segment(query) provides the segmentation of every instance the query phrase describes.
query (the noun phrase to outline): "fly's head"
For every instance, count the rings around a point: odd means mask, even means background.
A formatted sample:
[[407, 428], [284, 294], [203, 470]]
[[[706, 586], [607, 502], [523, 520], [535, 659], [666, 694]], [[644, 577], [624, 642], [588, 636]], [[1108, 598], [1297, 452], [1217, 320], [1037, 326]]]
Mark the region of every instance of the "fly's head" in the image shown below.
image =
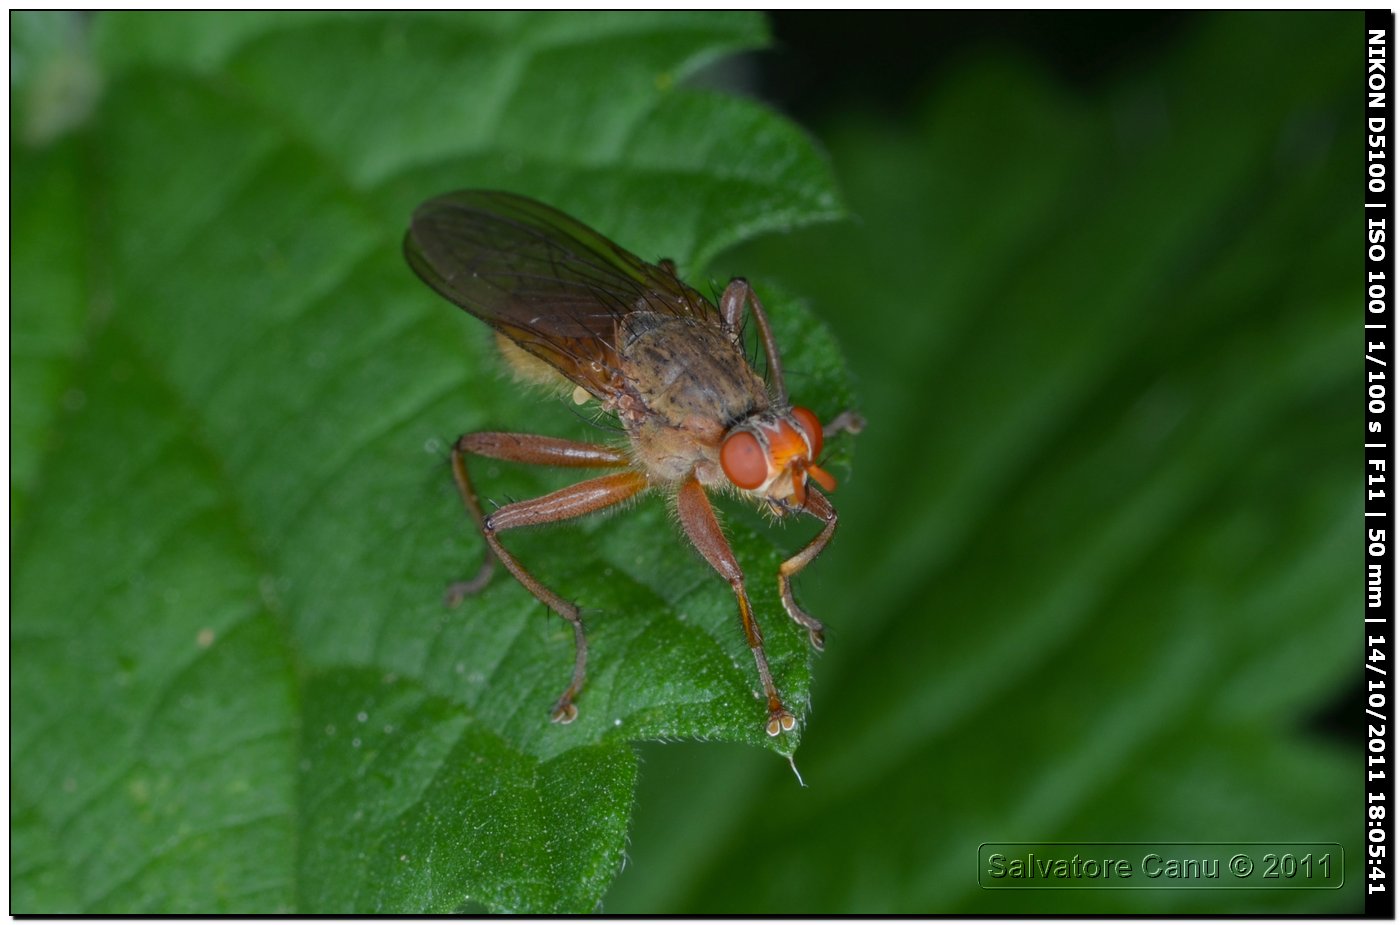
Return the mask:
[[820, 422], [813, 412], [803, 407], [794, 406], [784, 411], [769, 410], [752, 415], [730, 428], [721, 445], [720, 461], [724, 474], [732, 484], [743, 492], [767, 502], [774, 511], [780, 513], [804, 507], [807, 499], [807, 483], [810, 478], [827, 491], [833, 491], [837, 485], [831, 475], [816, 465], [815, 461], [822, 448], [823, 430]]

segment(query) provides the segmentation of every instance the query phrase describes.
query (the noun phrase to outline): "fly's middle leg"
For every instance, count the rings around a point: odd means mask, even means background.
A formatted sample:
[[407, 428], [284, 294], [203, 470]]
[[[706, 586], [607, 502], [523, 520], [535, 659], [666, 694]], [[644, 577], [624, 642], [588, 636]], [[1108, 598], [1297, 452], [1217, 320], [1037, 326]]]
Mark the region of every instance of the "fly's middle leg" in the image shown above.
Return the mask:
[[719, 525], [703, 487], [693, 474], [682, 483], [677, 496], [677, 507], [680, 520], [691, 542], [718, 573], [729, 582], [735, 594], [746, 639], [753, 654], [767, 701], [768, 717], [765, 728], [770, 737], [796, 728], [796, 719], [784, 705], [775, 687], [764, 650], [761, 630], [753, 613], [740, 567]]
[[734, 278], [721, 295], [720, 303], [721, 315], [726, 325], [736, 333], [739, 329], [745, 304], [750, 307], [765, 354], [768, 383], [781, 404], [786, 403], [787, 399], [783, 369], [779, 350], [765, 311], [760, 300], [747, 281], [741, 278]]

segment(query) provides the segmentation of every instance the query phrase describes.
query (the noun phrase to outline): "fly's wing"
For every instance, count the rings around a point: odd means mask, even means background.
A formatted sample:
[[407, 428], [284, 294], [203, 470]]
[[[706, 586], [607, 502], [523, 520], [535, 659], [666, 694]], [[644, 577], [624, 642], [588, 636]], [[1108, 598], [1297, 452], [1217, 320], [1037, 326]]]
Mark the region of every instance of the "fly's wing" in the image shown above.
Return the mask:
[[621, 318], [636, 311], [657, 312], [690, 319], [699, 324], [721, 326], [720, 314], [704, 297], [678, 280], [672, 271], [647, 263], [581, 223], [537, 201], [509, 193], [490, 191], [457, 191], [428, 200], [415, 211], [404, 244], [407, 260], [416, 273], [441, 295], [475, 315], [597, 397], [606, 398], [617, 392], [617, 340]]

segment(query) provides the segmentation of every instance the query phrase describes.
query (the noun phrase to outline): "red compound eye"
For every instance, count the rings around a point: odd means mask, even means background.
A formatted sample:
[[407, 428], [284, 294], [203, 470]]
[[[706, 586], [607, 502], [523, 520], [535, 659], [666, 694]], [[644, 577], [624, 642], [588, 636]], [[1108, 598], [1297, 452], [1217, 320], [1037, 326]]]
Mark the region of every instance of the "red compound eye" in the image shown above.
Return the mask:
[[792, 416], [796, 419], [806, 436], [811, 450], [811, 461], [815, 461], [822, 449], [823, 431], [821, 424], [815, 413], [805, 407], [795, 406], [791, 409]]
[[742, 489], [749, 490], [755, 489], [762, 485], [768, 476], [769, 470], [768, 460], [756, 437], [748, 431], [738, 431], [727, 437], [721, 446], [720, 455], [721, 466], [725, 474], [734, 485]]

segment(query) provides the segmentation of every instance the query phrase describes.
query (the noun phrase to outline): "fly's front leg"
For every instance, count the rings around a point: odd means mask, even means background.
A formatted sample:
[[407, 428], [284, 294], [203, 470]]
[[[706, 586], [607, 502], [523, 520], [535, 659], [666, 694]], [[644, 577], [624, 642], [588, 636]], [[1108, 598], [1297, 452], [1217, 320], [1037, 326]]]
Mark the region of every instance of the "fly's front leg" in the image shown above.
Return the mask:
[[796, 720], [783, 704], [774, 685], [764, 650], [761, 630], [754, 616], [745, 587], [742, 571], [719, 525], [703, 487], [692, 473], [682, 484], [677, 497], [679, 518], [690, 540], [714, 569], [730, 583], [736, 597], [746, 638], [754, 657], [767, 700], [768, 716], [766, 731], [770, 737], [795, 728]]
[[819, 651], [824, 649], [824, 625], [796, 604], [791, 590], [791, 579], [809, 564], [822, 552], [833, 536], [838, 522], [837, 513], [828, 500], [814, 486], [808, 485], [806, 503], [800, 511], [824, 521], [823, 529], [804, 547], [780, 566], [778, 577], [779, 591], [783, 605], [789, 616], [797, 623], [808, 630], [811, 644]]
[[839, 414], [829, 422], [823, 426], [823, 440], [829, 439], [833, 436], [841, 433], [858, 434], [865, 428], [866, 422], [862, 415], [856, 411], [849, 409]]
[[736, 333], [739, 329], [745, 302], [749, 305], [756, 323], [765, 354], [768, 370], [769, 383], [780, 404], [786, 404], [787, 397], [781, 360], [774, 335], [762, 305], [752, 287], [743, 278], [734, 278], [721, 295], [720, 304], [722, 319]]
[[[807, 499], [800, 511], [824, 521], [823, 529], [804, 547], [780, 566], [778, 580], [780, 597], [787, 613], [798, 624], [808, 630], [811, 643], [819, 652], [824, 649], [824, 625], [795, 603], [791, 587], [791, 579], [815, 559], [830, 541], [837, 527], [838, 516], [828, 499], [809, 483], [807, 490]], [[827, 439], [836, 434], [843, 433], [858, 434], [864, 429], [866, 422], [859, 412], [847, 410], [839, 414], [823, 427], [823, 438]]]
[[[479, 432], [461, 435], [454, 445], [450, 456], [454, 478], [465, 507], [480, 531], [485, 519], [478, 497], [465, 465], [465, 458], [468, 454], [507, 461], [538, 465], [579, 468], [605, 468], [626, 466], [630, 463], [624, 452], [607, 446], [582, 443], [538, 435], [497, 432]], [[465, 597], [483, 590], [493, 574], [496, 558], [489, 545], [481, 566], [473, 579], [450, 584], [444, 597], [448, 606], [456, 606]]]
[[[808, 631], [811, 644], [820, 652], [825, 645], [823, 624], [795, 603], [790, 580], [815, 559], [829, 543], [836, 529], [838, 518], [835, 510], [815, 486], [808, 484], [806, 491], [806, 501], [796, 512], [805, 513], [824, 521], [824, 527], [807, 545], [780, 566], [778, 578], [780, 598], [787, 613], [793, 620]], [[847, 410], [839, 414], [822, 428], [824, 440], [838, 433], [858, 434], [865, 427], [865, 420], [857, 411]], [[792, 512], [790, 508], [779, 512]]]

